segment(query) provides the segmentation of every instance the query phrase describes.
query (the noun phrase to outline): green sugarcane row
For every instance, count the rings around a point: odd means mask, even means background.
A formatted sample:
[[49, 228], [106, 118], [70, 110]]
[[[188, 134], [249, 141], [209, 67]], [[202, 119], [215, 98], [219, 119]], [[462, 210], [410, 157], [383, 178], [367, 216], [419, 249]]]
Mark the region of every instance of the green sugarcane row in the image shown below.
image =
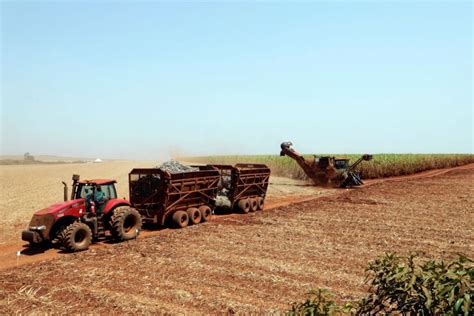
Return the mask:
[[[357, 168], [361, 173], [362, 177], [366, 179], [371, 179], [396, 176], [407, 175], [429, 170], [455, 167], [465, 165], [470, 163], [474, 163], [474, 155], [470, 154], [375, 154], [373, 160], [368, 162], [362, 162]], [[238, 155], [232, 156], [216, 156], [184, 157], [179, 159], [198, 163], [223, 164], [250, 163], [262, 163], [268, 165], [271, 169], [273, 175], [296, 179], [307, 180], [307, 177], [295, 161], [287, 157], [281, 157], [277, 155]], [[354, 162], [362, 156], [359, 154], [338, 154], [336, 155], [317, 155], [317, 157], [322, 156], [328, 156], [345, 157], [350, 158], [350, 163]], [[307, 155], [308, 158], [314, 155]]]

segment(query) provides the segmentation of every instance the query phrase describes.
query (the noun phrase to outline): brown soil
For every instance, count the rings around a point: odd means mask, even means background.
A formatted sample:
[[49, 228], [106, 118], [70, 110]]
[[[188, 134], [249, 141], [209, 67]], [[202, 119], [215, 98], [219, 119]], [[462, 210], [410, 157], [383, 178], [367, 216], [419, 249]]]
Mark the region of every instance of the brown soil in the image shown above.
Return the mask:
[[[0, 270], [46, 260], [56, 258], [62, 254], [61, 250], [40, 248], [32, 249], [28, 248], [28, 244], [20, 240], [21, 232], [28, 224], [33, 212], [26, 209], [18, 209], [25, 204], [19, 203], [15, 213], [1, 212], [5, 214], [0, 221], [1, 226], [6, 228], [1, 232], [9, 235], [0, 243]], [[317, 188], [305, 181], [276, 177], [271, 177], [270, 185], [267, 193], [266, 210], [308, 200], [336, 192], [336, 189]], [[32, 197], [28, 194], [22, 194], [20, 189], [22, 185], [21, 177], [13, 175], [24, 174], [16, 172], [7, 175], [12, 181], [8, 189], [16, 198], [2, 202], [12, 204], [8, 207], [12, 209], [15, 202], [22, 201], [29, 204], [31, 209], [36, 205], [52, 203], [54, 195], [49, 192], [40, 193], [44, 188], [42, 181], [54, 182], [52, 178], [45, 181], [43, 168], [37, 169], [33, 168], [27, 170], [29, 174], [34, 174], [33, 178], [37, 179], [37, 196]], [[122, 173], [131, 162], [114, 162], [103, 165], [107, 167], [93, 169], [108, 175], [112, 179], [118, 179], [118, 192], [126, 192], [126, 173]], [[60, 168], [47, 168], [55, 177], [59, 174], [70, 175], [76, 169]], [[162, 230], [143, 230], [139, 238], [157, 235]], [[92, 245], [94, 249], [110, 246], [110, 244], [100, 243]], [[86, 174], [94, 174], [89, 170], [80, 170]], [[29, 194], [33, 186], [25, 192]], [[226, 216], [238, 216], [237, 214], [225, 215]], [[57, 189], [55, 184], [54, 189]]]
[[472, 166], [399, 181], [372, 182], [367, 186], [353, 190], [338, 190], [311, 201], [283, 206], [282, 201], [269, 202], [269, 210], [243, 215], [216, 216], [212, 222], [181, 229], [169, 229], [160, 231], [135, 241], [110, 245], [102, 243], [88, 251], [75, 254], [59, 255], [53, 260], [21, 266], [0, 271], [0, 313], [36, 311], [63, 313], [90, 313], [131, 312], [140, 313], [177, 312], [192, 313], [244, 312], [268, 312], [287, 309], [292, 301], [301, 300], [309, 289], [317, 287], [329, 288], [336, 293], [338, 300], [342, 301], [360, 296], [364, 291], [364, 269], [369, 261], [389, 250], [403, 254], [416, 253], [425, 258], [454, 258], [459, 252], [471, 257], [474, 253], [474, 210], [473, 178], [474, 170]]
[[[64, 253], [60, 250], [52, 248], [29, 248], [27, 243], [22, 241], [0, 244], [0, 271], [14, 267], [41, 261], [46, 261], [58, 257]], [[289, 205], [291, 204], [314, 200], [316, 198], [324, 195], [322, 194], [309, 196], [305, 195], [293, 195], [281, 197], [269, 197], [266, 203], [265, 210], [269, 210]], [[164, 230], [166, 230], [170, 228], [160, 228], [156, 229], [144, 229], [139, 236], [139, 239], [158, 235]], [[109, 247], [113, 245], [113, 244], [105, 242], [100, 242], [90, 246], [94, 249]], [[236, 217], [240, 217], [240, 214], [229, 214], [225, 215], [217, 215], [213, 216], [213, 221], [223, 218]]]

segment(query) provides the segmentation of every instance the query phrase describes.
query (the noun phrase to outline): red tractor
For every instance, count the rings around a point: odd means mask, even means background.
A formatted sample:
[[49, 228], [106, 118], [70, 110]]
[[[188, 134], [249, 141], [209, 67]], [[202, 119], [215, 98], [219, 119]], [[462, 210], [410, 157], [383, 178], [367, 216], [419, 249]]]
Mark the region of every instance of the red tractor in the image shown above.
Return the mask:
[[[117, 241], [123, 241], [136, 238], [140, 233], [142, 221], [139, 213], [134, 209], [130, 207], [130, 202], [124, 199], [117, 198], [117, 193], [115, 187], [116, 180], [98, 179], [80, 181], [79, 175], [73, 175], [73, 180], [71, 196], [71, 200], [68, 201], [68, 190], [67, 185], [64, 181], [64, 201], [35, 212], [27, 230], [22, 231], [22, 239], [29, 242], [31, 247], [49, 242], [70, 252], [78, 251], [87, 249], [93, 240], [97, 240], [108, 235]], [[93, 201], [96, 191], [101, 191], [102, 200], [100, 204]]]

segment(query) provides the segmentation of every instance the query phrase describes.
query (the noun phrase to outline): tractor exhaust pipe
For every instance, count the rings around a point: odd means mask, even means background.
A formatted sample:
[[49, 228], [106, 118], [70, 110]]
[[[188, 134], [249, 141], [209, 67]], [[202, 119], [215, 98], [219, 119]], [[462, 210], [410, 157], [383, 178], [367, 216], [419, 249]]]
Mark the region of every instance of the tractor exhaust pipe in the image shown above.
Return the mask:
[[80, 177], [79, 175], [73, 174], [72, 178], [73, 182], [72, 186], [71, 199], [72, 201], [74, 198], [76, 189], [78, 181], [79, 181]]
[[68, 189], [67, 185], [63, 180], [62, 183], [64, 186], [64, 200], [65, 202], [68, 201]]

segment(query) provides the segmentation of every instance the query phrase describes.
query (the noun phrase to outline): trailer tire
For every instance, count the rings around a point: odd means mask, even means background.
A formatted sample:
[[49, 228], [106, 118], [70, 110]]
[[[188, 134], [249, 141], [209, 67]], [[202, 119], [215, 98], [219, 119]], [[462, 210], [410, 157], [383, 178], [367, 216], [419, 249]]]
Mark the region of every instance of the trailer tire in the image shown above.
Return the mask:
[[250, 208], [250, 212], [253, 212], [257, 211], [258, 207], [258, 203], [257, 198], [250, 198], [249, 200]]
[[259, 197], [258, 199], [257, 197], [258, 206], [258, 210], [263, 210], [264, 208], [264, 199], [263, 197]]
[[127, 207], [121, 207], [114, 210], [110, 220], [110, 231], [114, 239], [118, 241], [124, 241], [134, 239], [139, 235], [141, 228], [142, 224], [142, 220], [140, 215], [137, 210]]
[[250, 204], [249, 199], [243, 199], [238, 202], [238, 207], [239, 211], [240, 211], [245, 214], [249, 213], [250, 209]]
[[189, 220], [189, 224], [191, 225], [200, 223], [202, 218], [200, 210], [196, 208], [189, 208], [186, 212], [188, 216]]
[[186, 212], [182, 211], [176, 211], [172, 216], [172, 220], [176, 228], [185, 228], [188, 224], [189, 220], [188, 215]]
[[212, 216], [212, 211], [210, 207], [208, 206], [200, 206], [199, 209], [201, 213], [201, 220], [202, 222], [206, 222], [210, 220]]
[[67, 227], [64, 231], [62, 242], [63, 247], [65, 251], [69, 252], [73, 252], [80, 251], [88, 249], [89, 245], [91, 244], [92, 238], [92, 232], [90, 228], [86, 224], [79, 222], [74, 222]]

